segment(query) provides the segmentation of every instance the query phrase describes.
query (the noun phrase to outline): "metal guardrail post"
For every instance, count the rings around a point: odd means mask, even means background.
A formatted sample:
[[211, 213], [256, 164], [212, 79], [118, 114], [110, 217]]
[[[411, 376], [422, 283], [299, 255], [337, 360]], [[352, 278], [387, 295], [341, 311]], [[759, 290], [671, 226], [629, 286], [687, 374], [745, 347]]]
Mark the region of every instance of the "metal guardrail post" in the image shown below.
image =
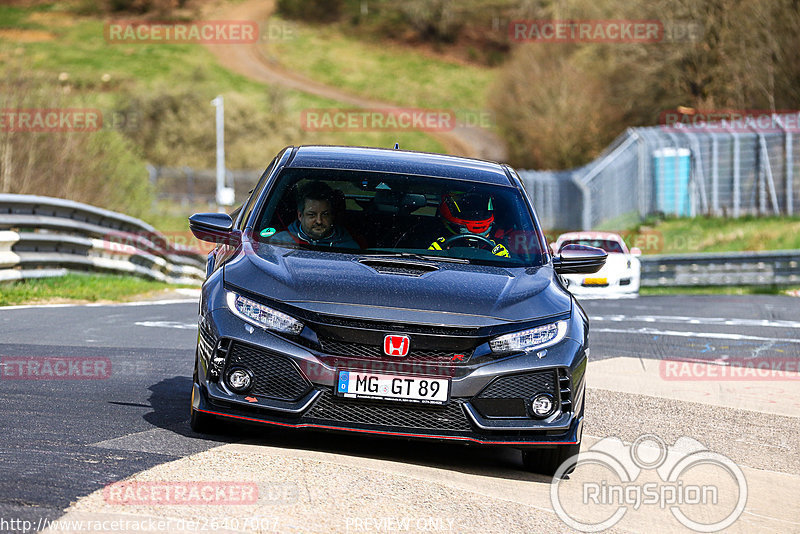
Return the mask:
[[712, 134], [712, 208], [714, 215], [720, 215], [719, 196], [719, 160], [718, 139], [716, 134]]
[[640, 219], [644, 219], [648, 214], [648, 209], [646, 195], [647, 188], [646, 183], [646, 176], [648, 157], [648, 144], [645, 135], [640, 135], [637, 131], [636, 133], [638, 140], [638, 151], [637, 162], [638, 184], [639, 184], [637, 201], [639, 214]]
[[733, 217], [737, 219], [740, 215], [741, 196], [740, 185], [740, 142], [738, 133], [731, 131], [731, 133], [733, 140]]
[[[760, 145], [760, 149], [762, 153], [762, 160], [765, 170], [765, 175], [766, 183], [769, 193], [773, 209], [775, 215], [780, 215], [780, 208], [779, 208], [775, 186], [769, 158], [769, 154], [765, 138], [763, 134], [758, 135]], [[765, 197], [762, 202], [763, 204], [767, 203]], [[766, 206], [764, 210], [766, 212]]]
[[581, 192], [582, 200], [582, 229], [586, 231], [591, 230], [592, 226], [592, 210], [591, 193], [588, 186], [579, 180], [576, 181], [576, 182]]
[[792, 132], [787, 131], [785, 136], [786, 156], [785, 170], [786, 176], [786, 207], [787, 215], [793, 215], [793, 162], [792, 139]]
[[[779, 116], [775, 116], [776, 121], [784, 133], [784, 151], [785, 157], [784, 168], [785, 180], [786, 202], [786, 214], [790, 216], [793, 215], [793, 162], [792, 139], [792, 132], [784, 126], [783, 122]], [[800, 114], [798, 114], [798, 119], [800, 119]]]

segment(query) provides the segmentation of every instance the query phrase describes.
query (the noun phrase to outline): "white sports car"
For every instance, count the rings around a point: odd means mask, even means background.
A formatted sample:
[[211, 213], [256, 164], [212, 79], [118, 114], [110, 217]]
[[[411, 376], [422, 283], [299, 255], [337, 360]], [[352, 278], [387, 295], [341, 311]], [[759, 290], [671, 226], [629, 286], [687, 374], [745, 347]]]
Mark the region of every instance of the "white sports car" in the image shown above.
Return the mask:
[[640, 286], [641, 267], [639, 258], [641, 251], [635, 247], [629, 251], [624, 241], [618, 234], [601, 232], [573, 232], [560, 235], [552, 246], [554, 253], [558, 253], [565, 245], [572, 244], [586, 245], [599, 248], [607, 252], [608, 256], [604, 267], [596, 273], [588, 275], [574, 274], [562, 275], [569, 291], [576, 295], [637, 294]]

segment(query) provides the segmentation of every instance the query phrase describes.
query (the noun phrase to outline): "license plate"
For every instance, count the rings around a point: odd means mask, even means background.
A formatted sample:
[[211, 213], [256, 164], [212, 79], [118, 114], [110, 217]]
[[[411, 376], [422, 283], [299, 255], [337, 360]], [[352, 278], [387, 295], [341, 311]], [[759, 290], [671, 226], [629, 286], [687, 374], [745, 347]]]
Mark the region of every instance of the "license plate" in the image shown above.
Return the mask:
[[607, 278], [585, 278], [584, 281], [584, 285], [607, 285]]
[[446, 404], [449, 399], [449, 392], [450, 380], [446, 378], [416, 377], [409, 376], [366, 373], [351, 371], [339, 371], [336, 390], [337, 395], [352, 398], [363, 398], [429, 404]]

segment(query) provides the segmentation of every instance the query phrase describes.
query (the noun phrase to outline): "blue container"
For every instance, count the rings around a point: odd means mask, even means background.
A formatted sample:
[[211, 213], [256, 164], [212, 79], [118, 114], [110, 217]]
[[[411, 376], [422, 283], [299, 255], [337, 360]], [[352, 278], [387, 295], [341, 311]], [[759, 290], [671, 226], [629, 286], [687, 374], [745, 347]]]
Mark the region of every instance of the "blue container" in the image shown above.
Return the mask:
[[690, 150], [685, 148], [664, 148], [653, 151], [653, 159], [655, 175], [656, 206], [658, 211], [679, 216], [691, 216], [690, 190], [689, 185], [690, 180], [691, 156]]

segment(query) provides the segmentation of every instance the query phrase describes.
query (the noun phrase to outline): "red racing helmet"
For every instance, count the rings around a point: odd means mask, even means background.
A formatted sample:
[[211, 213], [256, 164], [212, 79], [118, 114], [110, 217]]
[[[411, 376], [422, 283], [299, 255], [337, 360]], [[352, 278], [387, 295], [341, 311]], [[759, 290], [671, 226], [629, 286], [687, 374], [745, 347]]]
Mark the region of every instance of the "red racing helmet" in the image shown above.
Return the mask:
[[454, 233], [465, 234], [474, 234], [488, 236], [494, 221], [493, 207], [491, 197], [477, 193], [468, 193], [461, 195], [450, 193], [443, 195], [440, 207], [440, 213], [449, 229]]

